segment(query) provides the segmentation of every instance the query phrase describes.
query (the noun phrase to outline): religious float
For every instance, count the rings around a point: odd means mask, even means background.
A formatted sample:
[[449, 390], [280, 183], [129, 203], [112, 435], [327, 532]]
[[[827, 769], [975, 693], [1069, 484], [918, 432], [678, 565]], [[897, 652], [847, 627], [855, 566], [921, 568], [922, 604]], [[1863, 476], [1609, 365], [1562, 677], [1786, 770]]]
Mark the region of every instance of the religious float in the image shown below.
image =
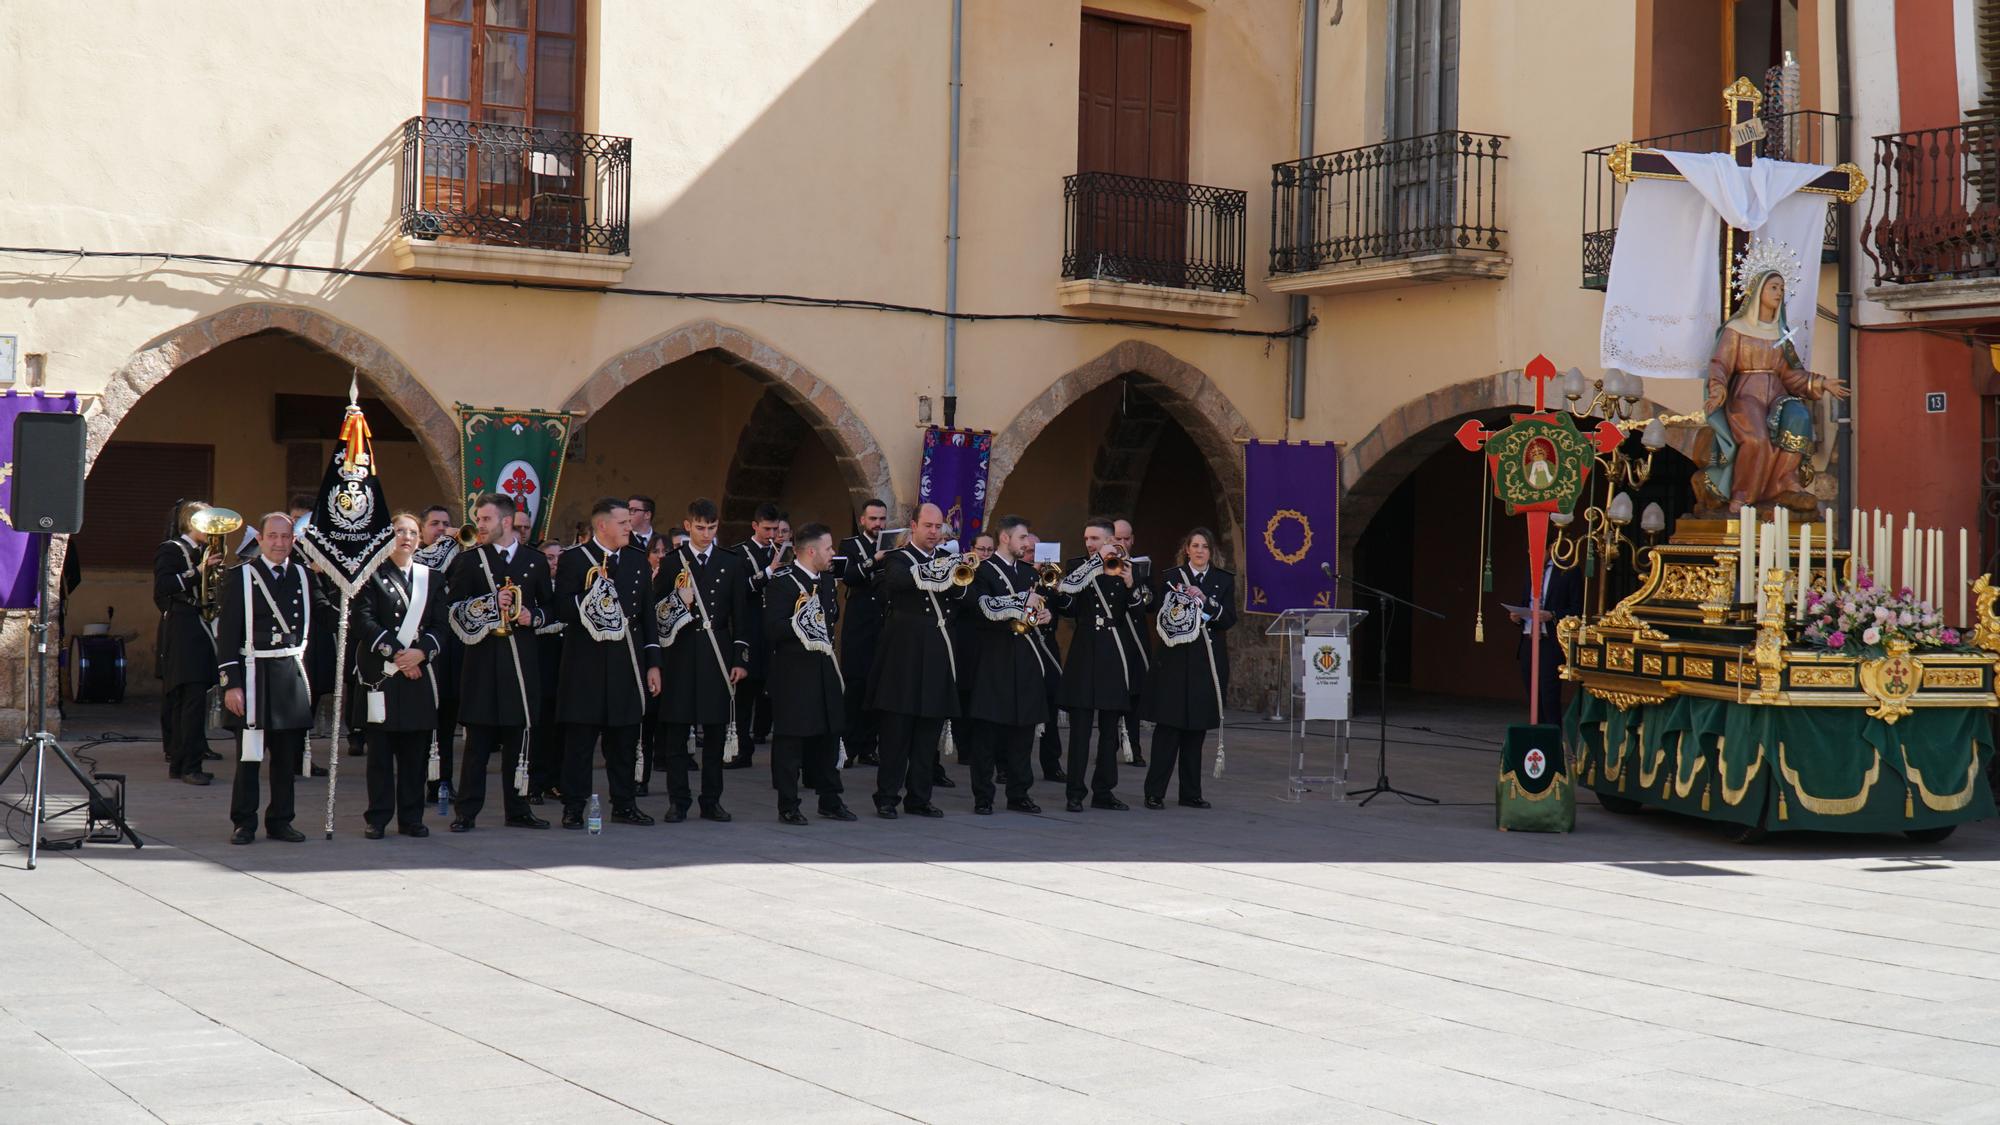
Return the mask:
[[[1557, 515], [1551, 554], [1558, 565], [1595, 567], [1628, 550], [1641, 566], [1639, 588], [1606, 609], [1600, 582], [1596, 612], [1559, 622], [1564, 678], [1581, 686], [1563, 721], [1572, 777], [1614, 812], [1653, 806], [1732, 824], [1746, 841], [1780, 829], [1904, 833], [1917, 840], [1942, 840], [1956, 825], [1996, 814], [1987, 769], [2000, 654], [1999, 587], [1968, 569], [1966, 536], [1923, 527], [1914, 518], [1851, 509], [1836, 518], [1811, 491], [1809, 452], [1829, 426], [1823, 406], [1848, 390], [1810, 367], [1819, 242], [1829, 202], [1850, 203], [1867, 189], [1860, 170], [1768, 159], [1757, 88], [1741, 78], [1725, 94], [1733, 153], [1670, 153], [1620, 146], [1608, 163], [1628, 191], [1612, 262], [1601, 342], [1605, 378], [1589, 384], [1573, 369], [1563, 385], [1572, 411], [1641, 438], [1600, 453], [1591, 502], [1581, 513]], [[1670, 426], [1693, 428], [1695, 510], [1663, 541], [1641, 548], [1625, 533], [1634, 516], [1628, 489], [1642, 484]], [[1632, 418], [1642, 377], [1704, 380], [1703, 408], [1685, 415]], [[1655, 539], [1665, 517], [1649, 508], [1640, 524]]]

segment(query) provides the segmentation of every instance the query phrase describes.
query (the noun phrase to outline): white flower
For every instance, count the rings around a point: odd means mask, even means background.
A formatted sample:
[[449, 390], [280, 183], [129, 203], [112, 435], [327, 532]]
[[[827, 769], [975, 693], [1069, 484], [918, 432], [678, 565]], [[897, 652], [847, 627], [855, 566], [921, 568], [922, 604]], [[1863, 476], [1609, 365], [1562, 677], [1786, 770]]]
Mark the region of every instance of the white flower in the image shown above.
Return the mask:
[[1872, 645], [1879, 644], [1882, 636], [1881, 629], [1875, 626], [1871, 626], [1863, 633], [1862, 638], [1865, 644]]

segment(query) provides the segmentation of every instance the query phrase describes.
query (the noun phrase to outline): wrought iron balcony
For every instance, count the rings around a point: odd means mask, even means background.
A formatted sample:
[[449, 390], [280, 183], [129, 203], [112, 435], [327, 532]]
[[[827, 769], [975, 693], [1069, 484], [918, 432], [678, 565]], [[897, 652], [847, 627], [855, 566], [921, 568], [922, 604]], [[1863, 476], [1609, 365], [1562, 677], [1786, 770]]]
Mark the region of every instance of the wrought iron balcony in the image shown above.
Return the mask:
[[1863, 229], [1862, 248], [1875, 264], [1875, 283], [1903, 285], [2000, 277], [2000, 121], [1971, 121], [1952, 127], [1877, 136], [1871, 180], [1874, 185]]
[[1091, 171], [1064, 177], [1065, 244], [1061, 275], [1066, 279], [1204, 290], [1235, 294], [1244, 292], [1247, 200], [1245, 191]]
[[[1270, 269], [1276, 289], [1319, 291], [1467, 277], [1504, 276], [1506, 231], [1500, 224], [1499, 178], [1506, 136], [1450, 130], [1274, 164]], [[1357, 286], [1331, 276], [1322, 283], [1288, 284], [1284, 275], [1318, 274], [1333, 269], [1357, 275], [1362, 267], [1408, 262], [1408, 269], [1376, 270]]]
[[399, 179], [400, 230], [409, 240], [611, 255], [627, 255], [630, 244], [631, 139], [434, 117], [415, 117], [405, 122]]
[[[1584, 151], [1582, 218], [1582, 288], [1602, 290], [1606, 286], [1626, 185], [1618, 183], [1604, 161], [1617, 146], [1609, 145]], [[1838, 146], [1838, 114], [1820, 111], [1798, 111], [1764, 118], [1766, 134], [1755, 151], [1758, 158], [1831, 165], [1848, 159]], [[1726, 152], [1731, 150], [1727, 124], [1633, 141], [1637, 147], [1676, 152]], [[1829, 207], [1821, 257], [1823, 264], [1838, 260], [1837, 209]]]

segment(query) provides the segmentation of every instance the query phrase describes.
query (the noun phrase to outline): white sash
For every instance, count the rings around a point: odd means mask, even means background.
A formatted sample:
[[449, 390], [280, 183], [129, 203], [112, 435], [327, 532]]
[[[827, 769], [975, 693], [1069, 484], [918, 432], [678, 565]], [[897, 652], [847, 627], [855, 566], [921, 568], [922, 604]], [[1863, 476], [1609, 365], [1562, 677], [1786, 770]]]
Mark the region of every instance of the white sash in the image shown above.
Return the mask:
[[[304, 567], [292, 562], [299, 574], [303, 625], [296, 645], [280, 649], [265, 649], [257, 647], [252, 594], [253, 586], [263, 597], [277, 621], [288, 623], [261, 576], [256, 565], [243, 565], [244, 643], [242, 653], [245, 669], [245, 706], [241, 745], [241, 761], [260, 762], [264, 760], [264, 730], [258, 725], [257, 690], [259, 674], [258, 660], [264, 658], [290, 658], [296, 660], [302, 679], [308, 675], [303, 659], [310, 640], [311, 601]], [[310, 752], [308, 736], [307, 753], [309, 759]]]

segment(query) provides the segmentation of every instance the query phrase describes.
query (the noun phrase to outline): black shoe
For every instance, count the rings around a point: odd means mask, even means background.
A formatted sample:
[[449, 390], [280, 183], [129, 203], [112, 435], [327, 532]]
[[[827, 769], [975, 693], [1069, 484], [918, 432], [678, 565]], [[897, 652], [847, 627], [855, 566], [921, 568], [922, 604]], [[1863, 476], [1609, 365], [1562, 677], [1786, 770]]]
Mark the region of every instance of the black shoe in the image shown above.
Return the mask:
[[676, 805], [670, 805], [661, 818], [664, 823], [675, 824], [684, 822], [686, 818], [687, 807]]
[[739, 755], [737, 758], [730, 762], [724, 764], [723, 769], [728, 770], [750, 769], [754, 764], [750, 757], [746, 755]]
[[536, 791], [529, 794], [526, 799], [531, 806], [544, 806], [546, 803], [546, 798], [543, 793]]
[[991, 815], [994, 811], [991, 802], [984, 802], [980, 803], [976, 803], [973, 810], [976, 815]]
[[1144, 757], [1135, 753], [1133, 760], [1128, 764], [1134, 767], [1145, 767], [1147, 763]]
[[648, 826], [655, 823], [654, 818], [634, 808], [622, 811], [614, 811], [611, 818], [614, 822], [637, 826]]
[[550, 826], [548, 821], [531, 814], [521, 814], [506, 817], [504, 824], [510, 827], [533, 829], [546, 829]]
[[779, 813], [779, 820], [784, 824], [796, 826], [806, 826], [811, 822], [802, 813], [795, 809], [783, 810]]
[[222, 755], [212, 750], [203, 750], [202, 759], [206, 761], [217, 761], [222, 760]]
[[1084, 811], [1084, 806], [1082, 802], [1077, 800], [1066, 800], [1065, 811], [1073, 813]]
[[942, 810], [933, 805], [926, 804], [917, 806], [908, 806], [904, 809], [908, 814], [929, 818], [940, 818], [944, 815]]
[[1150, 810], [1157, 810], [1164, 809], [1165, 803], [1163, 798], [1151, 796], [1144, 797], [1144, 807]]
[[732, 815], [728, 812], [718, 803], [703, 805], [700, 810], [699, 815], [701, 819], [719, 822], [728, 822], [733, 819]]
[[1028, 799], [1009, 800], [1006, 807], [1011, 811], [1026, 813], [1040, 813], [1043, 809], [1035, 802]]
[[1067, 781], [1067, 776], [1066, 771], [1061, 768], [1054, 768], [1056, 769], [1044, 771], [1044, 780], [1053, 783], [1063, 783]]
[[474, 822], [470, 820], [462, 818], [454, 818], [449, 825], [449, 831], [453, 833], [464, 833], [473, 830], [474, 826]]
[[371, 840], [378, 840], [383, 839], [385, 835], [385, 831], [384, 827], [370, 824], [364, 829], [364, 838]]
[[247, 845], [253, 843], [254, 839], [253, 829], [240, 827], [233, 830], [230, 842], [234, 845]]
[[414, 838], [427, 838], [430, 834], [428, 827], [421, 824], [400, 826], [398, 830], [400, 835]]
[[198, 769], [181, 775], [180, 780], [185, 784], [199, 786], [207, 786], [211, 784], [214, 776]]
[[561, 820], [561, 824], [564, 829], [577, 830], [584, 828], [584, 820], [581, 811], [564, 810]]
[[645, 797], [650, 796], [648, 785], [642, 783], [636, 785], [634, 792], [634, 797]]
[[878, 805], [876, 810], [879, 818], [886, 819], [898, 819], [899, 813], [896, 807], [888, 805]]
[[868, 767], [880, 767], [879, 755], [872, 752], [862, 754], [851, 760], [850, 764]]
[[350, 744], [347, 750], [347, 757], [365, 757], [365, 748], [358, 744]]
[[942, 788], [953, 789], [957, 788], [956, 782], [948, 774], [940, 772], [934, 777], [933, 786], [936, 788]]
[[284, 842], [295, 843], [302, 842], [306, 839], [305, 835], [289, 825], [271, 826], [267, 825], [265, 831], [266, 837]]
[[311, 770], [310, 776], [317, 778], [326, 777], [329, 775], [327, 768], [319, 765], [314, 765]]
[[821, 805], [818, 810], [819, 816], [823, 818], [849, 822], [858, 821], [858, 816], [843, 804], [833, 806]]
[[1197, 798], [1192, 800], [1181, 800], [1177, 803], [1182, 807], [1201, 809], [1209, 809], [1213, 807], [1211, 803], [1204, 799]]
[[1125, 811], [1130, 807], [1114, 796], [1097, 796], [1092, 799], [1091, 808], [1118, 811]]

